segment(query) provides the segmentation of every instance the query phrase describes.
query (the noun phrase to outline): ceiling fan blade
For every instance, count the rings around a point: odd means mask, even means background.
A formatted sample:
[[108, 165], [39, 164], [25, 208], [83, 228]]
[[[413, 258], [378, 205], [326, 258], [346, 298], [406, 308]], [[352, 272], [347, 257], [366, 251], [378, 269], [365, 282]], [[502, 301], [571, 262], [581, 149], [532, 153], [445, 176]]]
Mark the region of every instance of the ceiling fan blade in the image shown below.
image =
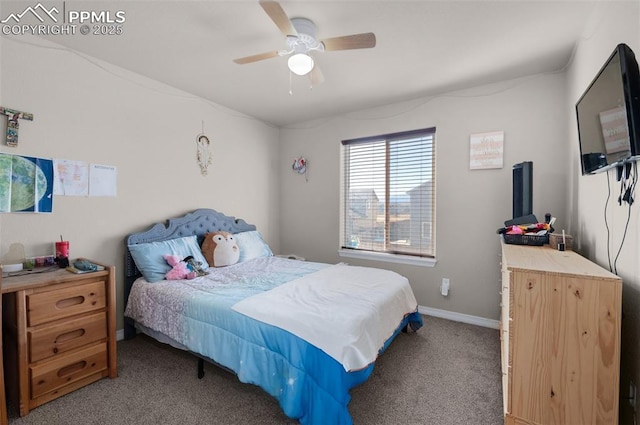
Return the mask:
[[374, 33], [362, 33], [352, 35], [336, 37], [322, 40], [321, 41], [324, 45], [325, 50], [329, 51], [354, 49], [371, 48], [375, 47], [376, 43], [376, 38]]
[[296, 30], [291, 21], [280, 5], [277, 1], [267, 0], [260, 0], [259, 3], [263, 9], [280, 30], [285, 36], [297, 36], [298, 34]]
[[278, 56], [278, 52], [276, 51], [271, 51], [273, 52], [268, 52], [260, 54], [245, 57], [241, 58], [235, 59], [233, 61], [238, 64], [244, 64], [256, 62], [258, 61], [267, 59]]
[[315, 64], [312, 70], [309, 74], [310, 79], [311, 83], [311, 86], [316, 86], [324, 82], [324, 76], [321, 70], [317, 64]]

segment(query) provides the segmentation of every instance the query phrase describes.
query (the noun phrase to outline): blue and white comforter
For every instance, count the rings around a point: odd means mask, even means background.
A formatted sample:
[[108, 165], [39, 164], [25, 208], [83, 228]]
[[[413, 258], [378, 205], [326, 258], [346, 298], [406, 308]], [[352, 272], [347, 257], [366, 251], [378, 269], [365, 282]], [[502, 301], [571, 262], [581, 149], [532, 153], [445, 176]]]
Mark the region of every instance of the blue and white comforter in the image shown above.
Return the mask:
[[[352, 424], [347, 407], [350, 399], [349, 390], [367, 379], [373, 370], [373, 362], [356, 371], [347, 372], [344, 365], [321, 349], [286, 330], [251, 318], [232, 309], [239, 302], [314, 273], [332, 267], [327, 264], [288, 260], [276, 257], [263, 257], [226, 267], [209, 269], [211, 274], [192, 280], [148, 282], [141, 278], [132, 287], [124, 315], [149, 329], [164, 334], [189, 350], [211, 359], [235, 372], [241, 381], [258, 385], [278, 400], [285, 414], [305, 424]], [[415, 330], [423, 324], [419, 315], [415, 310], [406, 315], [397, 317], [393, 332], [379, 348], [379, 352], [383, 351], [402, 327], [410, 322]]]

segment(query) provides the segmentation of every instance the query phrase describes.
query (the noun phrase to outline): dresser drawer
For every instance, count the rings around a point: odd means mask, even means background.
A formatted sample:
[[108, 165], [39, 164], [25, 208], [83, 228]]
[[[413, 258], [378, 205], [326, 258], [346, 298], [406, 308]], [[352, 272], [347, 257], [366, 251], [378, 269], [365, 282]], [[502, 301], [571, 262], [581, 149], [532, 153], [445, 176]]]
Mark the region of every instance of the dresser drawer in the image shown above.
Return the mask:
[[30, 366], [31, 386], [31, 398], [36, 398], [104, 370], [107, 368], [107, 343], [100, 343], [77, 351], [73, 351], [58, 357], [54, 358], [50, 361], [36, 365]]
[[27, 320], [28, 326], [33, 326], [70, 316], [106, 307], [105, 282], [102, 280], [97, 280], [53, 291], [48, 291], [38, 292], [27, 295]]
[[34, 362], [45, 359], [52, 356], [60, 355], [72, 349], [88, 344], [92, 342], [101, 340], [107, 338], [107, 327], [106, 312], [100, 312], [89, 316], [85, 316], [75, 319], [69, 320], [63, 323], [34, 330], [28, 331], [29, 347], [29, 361]]

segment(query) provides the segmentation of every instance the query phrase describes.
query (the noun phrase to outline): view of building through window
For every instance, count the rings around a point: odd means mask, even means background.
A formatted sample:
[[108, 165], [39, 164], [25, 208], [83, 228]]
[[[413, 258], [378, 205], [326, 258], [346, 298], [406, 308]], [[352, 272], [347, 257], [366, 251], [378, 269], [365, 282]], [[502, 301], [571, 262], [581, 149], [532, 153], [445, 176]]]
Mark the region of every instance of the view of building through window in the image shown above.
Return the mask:
[[368, 138], [343, 141], [344, 172], [343, 189], [343, 248], [431, 257], [435, 256], [434, 222], [435, 218], [435, 128]]

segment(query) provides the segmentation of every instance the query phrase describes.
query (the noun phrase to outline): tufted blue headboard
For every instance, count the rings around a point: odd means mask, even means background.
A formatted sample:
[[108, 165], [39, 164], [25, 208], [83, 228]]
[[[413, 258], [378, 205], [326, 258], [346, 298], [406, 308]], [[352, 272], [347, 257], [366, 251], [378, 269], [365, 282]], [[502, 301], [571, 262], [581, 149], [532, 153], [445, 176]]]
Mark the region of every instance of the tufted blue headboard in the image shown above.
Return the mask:
[[[237, 233], [256, 229], [255, 225], [248, 224], [243, 220], [227, 216], [212, 209], [197, 209], [181, 217], [169, 219], [166, 223], [157, 223], [144, 232], [130, 234], [125, 240], [125, 258], [124, 305], [126, 306], [132, 284], [141, 274], [137, 268], [128, 248], [129, 245], [159, 241], [194, 235], [198, 236], [198, 243], [201, 244], [206, 233], [217, 231], [226, 231], [232, 233]], [[127, 318], [125, 318], [125, 338], [135, 335], [135, 330], [127, 329]], [[133, 331], [133, 335], [129, 333]]]

